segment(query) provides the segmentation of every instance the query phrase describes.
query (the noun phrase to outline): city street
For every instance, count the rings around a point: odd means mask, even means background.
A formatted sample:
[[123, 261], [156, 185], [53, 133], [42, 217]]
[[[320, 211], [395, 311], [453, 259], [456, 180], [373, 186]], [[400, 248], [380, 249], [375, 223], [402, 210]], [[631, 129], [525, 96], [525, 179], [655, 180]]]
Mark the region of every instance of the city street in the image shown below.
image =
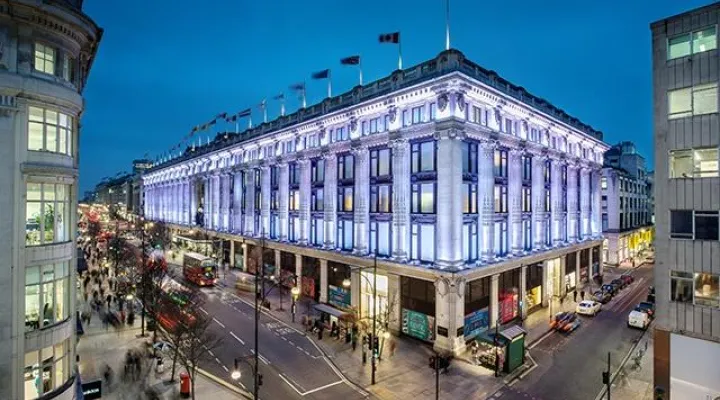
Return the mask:
[[[366, 398], [366, 396], [349, 385], [316, 347], [313, 342], [302, 333], [273, 318], [261, 313], [259, 330], [260, 358], [259, 368], [263, 378], [263, 384], [260, 389], [260, 399], [336, 399], [341, 398], [345, 400]], [[211, 351], [215, 361], [207, 362], [202, 368], [231, 384], [236, 384], [230, 377], [235, 358], [244, 358], [254, 366], [254, 307], [233, 293], [235, 289], [231, 285], [225, 289], [221, 286], [201, 289], [204, 300], [201, 311], [213, 317], [214, 323], [211, 329], [223, 339], [221, 347]], [[248, 364], [240, 362], [242, 376], [239, 383], [246, 390], [252, 392], [253, 383], [252, 370]], [[180, 267], [175, 267], [172, 272], [178, 281], [182, 281]]]
[[642, 337], [645, 331], [627, 327], [627, 315], [639, 302], [644, 301], [653, 278], [653, 264], [647, 264], [634, 270], [635, 282], [607, 304], [603, 305], [602, 311], [595, 317], [582, 317], [582, 324], [579, 329], [568, 336], [554, 332], [549, 334], [530, 346], [528, 353], [537, 365], [520, 379], [499, 390], [492, 398], [512, 399], [581, 400], [594, 399], [602, 388], [602, 373], [607, 367], [607, 353], [611, 352], [611, 371], [616, 371], [634, 344]]

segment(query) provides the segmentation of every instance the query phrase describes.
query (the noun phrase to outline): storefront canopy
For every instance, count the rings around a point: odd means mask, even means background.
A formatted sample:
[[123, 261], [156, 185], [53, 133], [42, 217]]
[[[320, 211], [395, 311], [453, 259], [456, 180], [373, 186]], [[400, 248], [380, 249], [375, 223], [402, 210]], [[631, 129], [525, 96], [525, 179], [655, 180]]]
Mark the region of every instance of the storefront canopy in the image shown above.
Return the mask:
[[330, 306], [325, 304], [315, 304], [314, 307], [317, 310], [334, 316], [338, 318], [342, 318], [346, 316], [347, 313], [343, 311]]

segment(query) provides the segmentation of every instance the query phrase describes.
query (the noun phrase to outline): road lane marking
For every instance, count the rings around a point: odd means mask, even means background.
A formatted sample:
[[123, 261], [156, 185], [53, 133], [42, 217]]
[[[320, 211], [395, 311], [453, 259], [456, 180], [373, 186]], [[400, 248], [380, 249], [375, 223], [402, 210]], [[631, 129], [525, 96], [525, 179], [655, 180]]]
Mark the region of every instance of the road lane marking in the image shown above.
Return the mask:
[[223, 328], [226, 328], [226, 326], [220, 322], [220, 321], [215, 318], [213, 318], [213, 322], [214, 321]]
[[303, 393], [296, 387], [281, 373], [278, 373], [279, 377], [287, 384], [296, 392], [299, 394], [297, 395], [303, 396]]
[[[262, 361], [267, 365], [271, 364], [270, 363], [265, 357], [260, 354], [259, 353], [258, 358]], [[253, 349], [250, 350], [252, 354], [255, 354], [255, 350]]]
[[237, 336], [236, 336], [231, 330], [230, 335], [233, 337], [243, 345], [245, 345], [245, 343], [242, 339]]
[[211, 355], [209, 356], [215, 357], [214, 353], [210, 350], [208, 350], [208, 353]]
[[222, 364], [221, 363], [222, 368], [226, 371], [224, 372], [229, 372], [228, 368], [226, 366]]
[[333, 386], [344, 383], [343, 380], [340, 380], [333, 383], [328, 384], [314, 389], [305, 392], [301, 395], [303, 396], [320, 391]]
[[215, 358], [216, 362], [221, 365], [222, 365], [221, 361], [216, 357]]
[[201, 307], [199, 307], [200, 311], [202, 311], [204, 314], [209, 315], [207, 311]]
[[528, 349], [532, 349], [541, 343], [541, 342], [554, 333], [554, 331], [553, 330], [549, 330], [547, 333], [542, 336], [531, 345]]

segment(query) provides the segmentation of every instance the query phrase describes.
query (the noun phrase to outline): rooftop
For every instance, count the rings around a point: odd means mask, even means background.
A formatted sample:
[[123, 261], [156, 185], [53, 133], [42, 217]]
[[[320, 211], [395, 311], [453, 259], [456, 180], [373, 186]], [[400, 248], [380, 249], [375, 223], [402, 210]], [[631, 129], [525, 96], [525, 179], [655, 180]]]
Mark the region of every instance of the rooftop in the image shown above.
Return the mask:
[[182, 155], [154, 166], [148, 172], [158, 170], [211, 152], [301, 123], [375, 98], [455, 72], [459, 72], [479, 81], [576, 129], [598, 140], [602, 140], [603, 133], [582, 122], [544, 99], [531, 94], [522, 87], [515, 85], [501, 77], [494, 71], [486, 69], [467, 59], [463, 53], [453, 48], [442, 52], [435, 58], [402, 70], [396, 70], [388, 76], [365, 85], [359, 85], [344, 93], [324, 100], [308, 107], [248, 129], [240, 133], [218, 133], [212, 141], [193, 150], [188, 146]]

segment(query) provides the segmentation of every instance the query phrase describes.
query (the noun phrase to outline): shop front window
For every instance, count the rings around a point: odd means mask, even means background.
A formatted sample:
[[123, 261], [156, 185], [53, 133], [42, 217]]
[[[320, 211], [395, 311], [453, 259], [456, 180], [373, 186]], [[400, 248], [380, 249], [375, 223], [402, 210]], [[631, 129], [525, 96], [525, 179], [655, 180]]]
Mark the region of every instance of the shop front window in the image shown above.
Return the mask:
[[70, 239], [70, 232], [69, 217], [70, 209], [69, 205], [71, 185], [44, 183], [27, 183], [26, 192], [26, 246], [65, 242]]
[[[362, 318], [372, 318], [377, 311], [378, 319], [383, 320], [383, 318], [386, 313], [388, 305], [388, 277], [383, 275], [374, 276], [373, 272], [367, 271], [363, 271], [361, 274], [361, 291], [362, 297], [361, 312]], [[377, 308], [375, 308], [375, 300], [374, 285], [377, 285]]]
[[39, 351], [25, 352], [24, 383], [25, 400], [31, 400], [36, 399], [62, 386], [70, 377], [69, 358], [67, 356], [70, 349], [70, 343], [69, 339], [52, 346], [46, 347]]
[[69, 285], [69, 261], [59, 263], [40, 266], [25, 267], [25, 330], [30, 331], [42, 328], [64, 320], [68, 317], [69, 297], [70, 290]]

